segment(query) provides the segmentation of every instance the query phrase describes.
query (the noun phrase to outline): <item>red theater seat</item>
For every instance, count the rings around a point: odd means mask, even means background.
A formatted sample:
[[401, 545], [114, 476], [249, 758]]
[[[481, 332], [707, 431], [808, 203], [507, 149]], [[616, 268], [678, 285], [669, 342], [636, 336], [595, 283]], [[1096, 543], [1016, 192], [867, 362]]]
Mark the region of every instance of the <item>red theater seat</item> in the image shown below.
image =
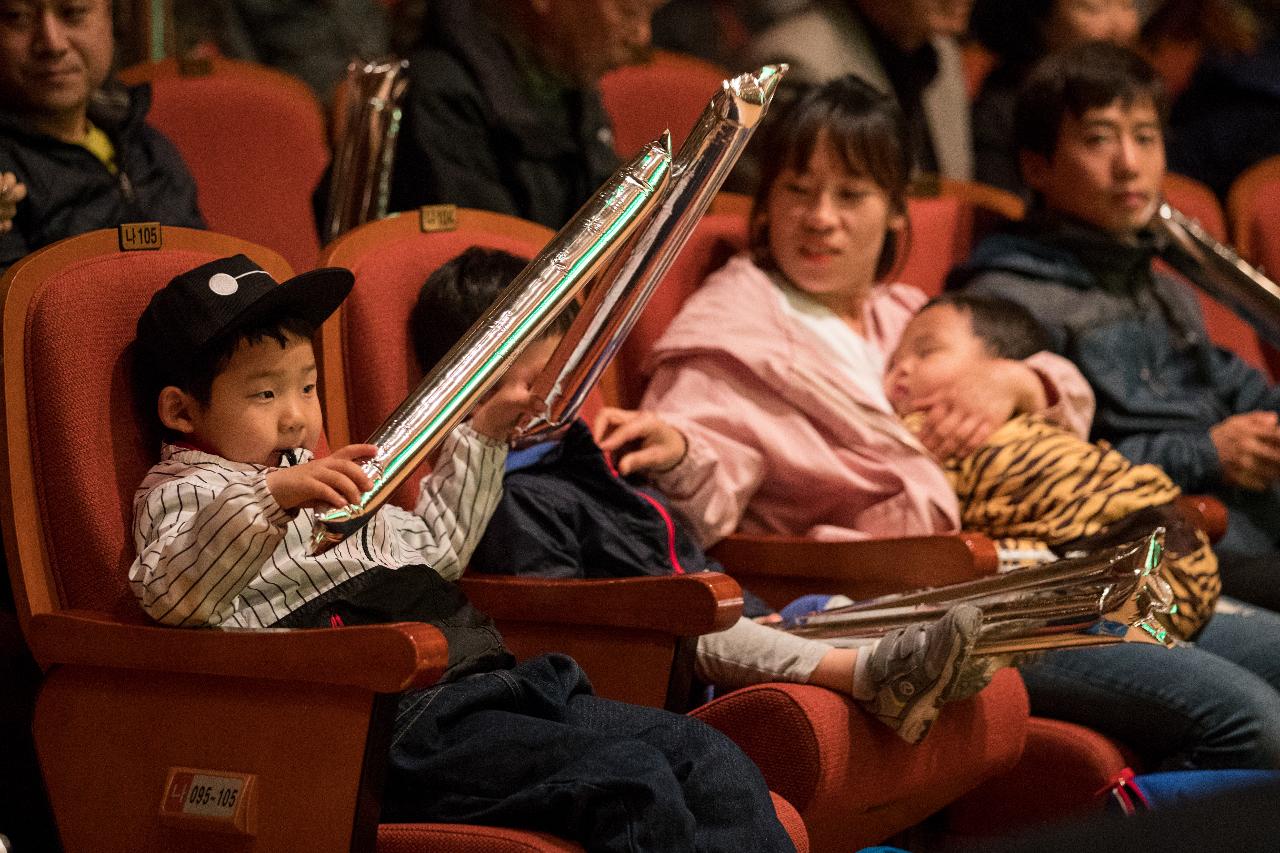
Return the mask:
[[[366, 851], [565, 851], [579, 847], [533, 832], [427, 824], [378, 827], [379, 794], [396, 694], [435, 681], [448, 662], [444, 638], [434, 627], [419, 623], [272, 632], [175, 629], [148, 623], [126, 585], [134, 548], [129, 535], [132, 493], [156, 455], [158, 436], [140, 426], [130, 380], [134, 325], [151, 294], [176, 274], [223, 255], [244, 252], [281, 280], [292, 274], [282, 257], [262, 247], [212, 233], [171, 228], [158, 251], [121, 253], [115, 231], [98, 231], [47, 247], [15, 264], [0, 281], [4, 293], [3, 434], [6, 486], [0, 490], [5, 546], [23, 632], [45, 675], [35, 712], [34, 738], [63, 848], [69, 853], [197, 850], [263, 853]], [[239, 795], [243, 825], [186, 815], [162, 815], [170, 774], [181, 767], [211, 775], [251, 777]], [[778, 810], [796, 833], [797, 847], [807, 849], [803, 828], [784, 802]], [[707, 595], [712, 622], [724, 600]], [[542, 612], [526, 615], [533, 626], [550, 617]]]
[[605, 75], [600, 84], [603, 102], [613, 128], [615, 149], [622, 158], [629, 158], [668, 128], [671, 132], [673, 147], [678, 149], [712, 98], [720, 89], [722, 81], [731, 75], [722, 69], [695, 57], [659, 50], [646, 63], [621, 67]]
[[129, 83], [149, 82], [154, 96], [149, 122], [171, 139], [186, 161], [197, 183], [199, 205], [211, 230], [235, 236], [272, 248], [298, 270], [312, 268], [320, 245], [310, 199], [330, 159], [322, 107], [305, 83], [280, 71], [240, 61], [216, 57], [196, 65], [180, 65], [173, 59], [133, 66], [120, 72], [120, 78]]

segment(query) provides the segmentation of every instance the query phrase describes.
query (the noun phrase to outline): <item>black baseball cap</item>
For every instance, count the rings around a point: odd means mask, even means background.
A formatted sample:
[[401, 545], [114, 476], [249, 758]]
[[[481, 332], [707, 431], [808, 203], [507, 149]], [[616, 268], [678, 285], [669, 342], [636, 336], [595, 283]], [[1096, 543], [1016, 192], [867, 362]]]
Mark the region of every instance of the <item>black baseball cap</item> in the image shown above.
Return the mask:
[[137, 323], [137, 344], [156, 366], [167, 364], [184, 376], [207, 347], [216, 340], [234, 332], [276, 318], [300, 318], [318, 327], [333, 313], [349, 293], [355, 281], [351, 271], [341, 268], [322, 268], [303, 273], [281, 283], [243, 254], [210, 262], [174, 278], [154, 295]]

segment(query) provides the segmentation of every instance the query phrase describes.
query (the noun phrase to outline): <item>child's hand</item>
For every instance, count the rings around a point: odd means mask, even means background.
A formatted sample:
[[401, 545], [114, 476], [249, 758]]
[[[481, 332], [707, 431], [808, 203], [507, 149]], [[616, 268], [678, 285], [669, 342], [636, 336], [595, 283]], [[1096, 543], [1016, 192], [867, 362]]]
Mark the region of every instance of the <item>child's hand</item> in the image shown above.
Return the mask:
[[9, 232], [12, 227], [12, 221], [16, 214], [18, 205], [27, 195], [27, 187], [18, 181], [12, 172], [5, 172], [0, 175], [0, 235]]
[[374, 444], [352, 444], [337, 450], [327, 457], [292, 467], [276, 469], [266, 475], [267, 488], [283, 510], [302, 508], [336, 508], [359, 502], [362, 493], [372, 488], [373, 484], [358, 462], [374, 457], [380, 449]]
[[481, 434], [496, 441], [508, 441], [516, 426], [534, 408], [534, 401], [528, 385], [523, 382], [505, 382], [500, 385], [483, 400], [472, 413], [470, 421], [472, 428]]
[[615, 461], [617, 469], [622, 476], [644, 471], [662, 473], [672, 469], [683, 459], [687, 449], [687, 439], [680, 431], [651, 412], [605, 408], [599, 414], [593, 426], [593, 433], [599, 446], [607, 453], [613, 453], [632, 443], [638, 443], [638, 447], [627, 452]]

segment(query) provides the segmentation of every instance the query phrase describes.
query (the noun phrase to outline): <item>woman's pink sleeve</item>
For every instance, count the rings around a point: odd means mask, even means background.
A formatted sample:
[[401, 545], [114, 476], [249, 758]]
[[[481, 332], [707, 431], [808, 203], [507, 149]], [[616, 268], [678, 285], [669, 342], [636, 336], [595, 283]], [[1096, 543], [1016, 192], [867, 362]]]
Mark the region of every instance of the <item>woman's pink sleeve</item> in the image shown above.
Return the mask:
[[1055, 354], [1041, 351], [1026, 359], [1025, 363], [1035, 371], [1044, 385], [1050, 403], [1041, 414], [1047, 419], [1070, 430], [1082, 439], [1088, 438], [1095, 409], [1095, 396], [1087, 381], [1072, 362]]
[[752, 398], [747, 385], [713, 358], [660, 366], [648, 385], [642, 408], [658, 413], [685, 434], [689, 449], [684, 459], [674, 469], [656, 476], [655, 483], [692, 525], [703, 547], [708, 547], [736, 530], [747, 506], [762, 481], [765, 463], [757, 430], [769, 419]]

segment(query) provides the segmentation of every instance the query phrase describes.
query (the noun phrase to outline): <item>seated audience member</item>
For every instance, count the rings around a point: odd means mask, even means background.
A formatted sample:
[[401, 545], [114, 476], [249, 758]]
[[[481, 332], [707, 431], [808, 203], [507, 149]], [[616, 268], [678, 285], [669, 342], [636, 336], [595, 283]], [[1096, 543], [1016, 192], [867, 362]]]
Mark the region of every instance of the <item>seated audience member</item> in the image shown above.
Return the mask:
[[108, 79], [113, 55], [111, 0], [82, 0], [72, 3], [49, 0], [5, 0], [0, 20], [0, 172], [13, 174], [26, 189], [26, 198], [10, 189], [7, 201], [17, 201], [11, 227], [0, 231], [0, 271], [33, 250], [67, 237], [132, 221], [153, 221], [189, 227], [205, 227], [196, 203], [195, 184], [177, 150], [158, 132], [144, 122], [151, 98], [147, 86], [125, 87]]
[[1280, 2], [1276, 0], [1218, 0], [1210, 2], [1166, 2], [1151, 25], [1161, 25], [1166, 8], [1172, 18], [1181, 10], [1184, 25], [1191, 33], [1172, 33], [1173, 39], [1200, 45], [1204, 54], [1171, 107], [1167, 140], [1169, 166], [1172, 171], [1199, 179], [1225, 200], [1233, 180], [1247, 168], [1268, 157], [1280, 155]]
[[[696, 544], [659, 493], [625, 476], [674, 467], [685, 453], [685, 437], [656, 416], [606, 408], [595, 426], [611, 447], [622, 448], [616, 470], [582, 421], [573, 423], [564, 437], [509, 454], [500, 502], [471, 559], [471, 571], [550, 577], [623, 577], [721, 570]], [[966, 697], [984, 686], [990, 674], [982, 662], [968, 662], [981, 614], [969, 605], [957, 608], [942, 622], [900, 631], [863, 648], [841, 649], [785, 633], [746, 617], [771, 615], [767, 605], [745, 592], [748, 603], [744, 617], [728, 630], [698, 637], [696, 665], [700, 679], [726, 689], [769, 681], [812, 683], [852, 696], [909, 742], [918, 743], [926, 734], [942, 702]], [[413, 314], [411, 332], [415, 350], [424, 372], [436, 364], [523, 269], [526, 262], [505, 252], [473, 248], [441, 267], [426, 280]], [[541, 372], [573, 319], [568, 312], [527, 348], [504, 377], [503, 385], [526, 390]]]
[[[1073, 551], [1089, 551], [1138, 538], [1160, 526], [1166, 529], [1163, 577], [1170, 583], [1177, 607], [1168, 620], [1178, 637], [1190, 640], [1212, 617], [1220, 589], [1216, 560], [1206, 535], [1186, 520], [1174, 501], [1182, 493], [1156, 465], [1135, 465], [1105, 444], [1093, 444], [1035, 415], [1018, 415], [1000, 427], [970, 454], [942, 462], [960, 503], [962, 526], [996, 538], [1002, 550], [1032, 552], [1050, 549], [1059, 557]], [[969, 373], [983, 375], [995, 359], [1022, 359], [1047, 348], [1046, 336], [1025, 308], [1006, 300], [954, 292], [928, 302], [907, 325], [889, 363], [885, 389], [892, 404], [910, 427], [919, 418], [918, 403]]]
[[514, 215], [559, 229], [617, 168], [612, 133], [596, 84], [611, 69], [642, 60], [650, 44], [650, 19], [658, 0], [441, 0], [431, 4], [424, 22], [422, 48], [410, 57], [410, 81], [391, 183], [391, 210], [404, 210], [431, 203], [449, 203]]
[[642, 408], [661, 415], [691, 439], [687, 456], [673, 471], [654, 474], [656, 484], [690, 520], [705, 546], [736, 530], [842, 539], [944, 533], [960, 529], [955, 496], [927, 447], [943, 458], [971, 448], [1015, 412], [1039, 412], [1083, 434], [1092, 412], [1092, 394], [1076, 369], [1064, 358], [1040, 353], [1025, 362], [1001, 361], [991, 377], [960, 384], [936, 396], [919, 438], [903, 427], [883, 391], [885, 364], [907, 322], [927, 297], [908, 285], [876, 283], [891, 273], [906, 220], [907, 159], [903, 149], [900, 113], [892, 100], [851, 75], [810, 89], [788, 109], [772, 112], [757, 134], [771, 153], [750, 217], [749, 252], [733, 258], [689, 298], [650, 354], [645, 366], [650, 378]]
[[136, 346], [154, 377], [142, 373], [169, 439], [135, 495], [133, 526], [137, 555], [129, 581], [147, 615], [169, 626], [226, 629], [303, 628], [418, 620], [440, 627], [449, 644], [449, 663], [440, 683], [404, 694], [394, 723], [382, 815], [385, 821], [479, 822], [551, 832], [595, 850], [792, 851], [758, 770], [727, 738], [693, 718], [596, 698], [574, 660], [550, 654], [516, 665], [491, 620], [471, 607], [455, 584], [499, 497], [508, 433], [529, 404], [527, 389], [508, 388], [485, 401], [442, 445], [439, 465], [423, 480], [414, 512], [386, 504], [358, 534], [315, 556], [309, 547], [316, 510], [353, 503], [372, 485], [358, 463], [378, 451], [373, 445], [352, 444], [319, 459], [311, 453], [323, 429], [311, 335], [353, 286], [351, 272], [327, 267], [278, 284], [243, 255], [211, 262], [177, 277], [154, 296], [138, 323]]
[[174, 0], [174, 20], [181, 49], [190, 49], [204, 43], [214, 43], [222, 55], [276, 68], [303, 80], [323, 103], [329, 103], [352, 58], [372, 59], [386, 55], [390, 48], [389, 4], [374, 0]]
[[1184, 491], [1217, 494], [1229, 508], [1228, 531], [1217, 547], [1225, 593], [1274, 610], [1280, 607], [1280, 392], [1259, 371], [1209, 341], [1196, 298], [1183, 283], [1152, 265], [1162, 239], [1149, 228], [1160, 200], [1165, 168], [1162, 128], [1164, 105], [1161, 85], [1148, 64], [1132, 52], [1107, 43], [1091, 43], [1050, 57], [1033, 72], [1017, 104], [1016, 134], [1025, 179], [1036, 195], [1028, 220], [1013, 231], [984, 240], [949, 283], [982, 294], [1003, 297], [1027, 307], [1049, 334], [1051, 349], [1073, 360], [1090, 382], [1098, 398], [1092, 437], [1107, 441], [1134, 462], [1158, 464]]
[[[911, 406], [924, 414], [919, 434], [907, 429], [891, 405], [884, 386], [887, 361], [925, 297], [912, 287], [874, 283], [892, 267], [884, 242], [902, 226], [906, 172], [894, 104], [856, 80], [837, 80], [811, 92], [766, 128], [775, 157], [751, 216], [751, 255], [735, 257], [691, 296], [651, 353], [645, 405], [689, 437], [688, 454], [672, 469], [652, 477], [707, 543], [734, 530], [828, 538], [946, 534], [961, 528], [960, 506], [938, 459], [967, 456], [1015, 415], [1039, 415], [1082, 436], [1093, 405], [1088, 387], [1065, 359], [1042, 351], [1025, 360], [994, 358]], [[1271, 616], [1254, 613], [1213, 621], [1197, 638], [1214, 652], [1129, 644], [1070, 658], [1073, 649], [1021, 667], [1035, 713], [1082, 722], [1129, 743], [1151, 767], [1280, 767], [1280, 652], [1263, 649]], [[1122, 680], [1091, 674], [1090, 655], [1115, 656]]]
[[906, 118], [907, 148], [914, 174], [936, 174], [965, 181], [973, 177], [973, 155], [969, 121], [969, 102], [961, 53], [955, 38], [966, 30], [972, 0], [815, 0], [800, 11], [779, 20], [754, 38], [747, 52], [749, 64], [784, 61], [792, 66], [787, 79], [792, 83], [819, 83], [852, 73], [882, 93], [894, 97]]
[[971, 33], [998, 57], [998, 63], [985, 78], [972, 106], [972, 121], [976, 180], [1027, 196], [1018, 166], [1017, 153], [1013, 138], [1014, 104], [1018, 90], [1031, 67], [1051, 51], [1065, 49], [1085, 41], [1106, 40], [1129, 46], [1137, 39], [1139, 28], [1138, 0], [976, 0], [971, 21]]

